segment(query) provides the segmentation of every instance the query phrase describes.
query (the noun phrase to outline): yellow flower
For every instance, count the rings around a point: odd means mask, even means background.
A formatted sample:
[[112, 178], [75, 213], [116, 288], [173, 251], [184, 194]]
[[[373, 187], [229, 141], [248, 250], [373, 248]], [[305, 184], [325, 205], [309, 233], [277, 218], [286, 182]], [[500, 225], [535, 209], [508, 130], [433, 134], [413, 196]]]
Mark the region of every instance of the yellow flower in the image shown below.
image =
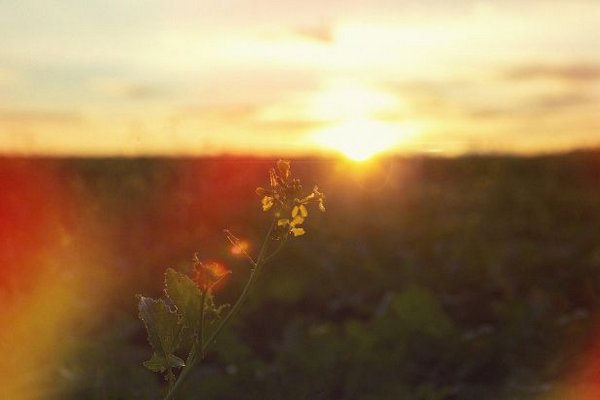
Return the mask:
[[263, 211], [267, 211], [272, 208], [272, 207], [274, 204], [274, 200], [272, 197], [268, 196], [264, 196], [262, 200], [261, 199]]
[[289, 231], [294, 235], [294, 237], [300, 236], [304, 234], [305, 234], [305, 230], [302, 228], [293, 228]]
[[313, 202], [318, 202], [318, 206], [321, 211], [324, 212], [325, 210], [324, 201], [325, 197], [323, 193], [319, 191], [317, 186], [315, 186], [312, 193], [299, 200], [297, 200], [298, 203], [302, 205], [307, 204]]
[[[307, 203], [317, 203], [320, 210], [325, 212], [324, 200], [325, 196], [319, 191], [317, 186], [314, 187], [312, 193], [306, 196], [302, 194], [302, 187], [299, 180], [292, 177], [291, 173], [290, 162], [285, 160], [280, 160], [276, 162], [276, 167], [269, 170], [269, 177], [270, 189], [260, 187], [256, 189], [256, 193], [262, 198], [261, 203], [263, 211], [272, 211], [277, 218], [277, 231], [273, 237], [280, 239], [285, 237], [290, 233], [295, 236], [299, 236], [305, 234], [305, 230], [299, 225], [303, 224], [308, 215]], [[287, 218], [280, 218], [287, 215]]]
[[299, 209], [304, 208], [305, 213], [304, 214], [305, 217], [307, 214], [306, 209], [305, 207], [301, 205], [300, 207], [295, 207], [292, 213], [293, 218], [291, 222], [289, 222], [290, 230], [290, 231], [294, 236], [295, 237], [305, 234], [305, 230], [298, 225], [300, 225], [304, 222], [304, 218], [301, 213], [299, 216], [297, 210], [295, 214], [294, 211], [297, 208]]
[[292, 212], [292, 217], [294, 218], [300, 214], [300, 216], [304, 218], [307, 217], [308, 213], [308, 212], [304, 204], [300, 204], [293, 207]]
[[277, 221], [277, 225], [282, 228], [287, 229], [296, 237], [305, 234], [305, 230], [299, 226], [304, 222], [304, 217], [296, 213], [292, 220], [286, 218], [282, 218]]
[[294, 217], [293, 218], [291, 222], [290, 221], [290, 226], [294, 227], [303, 223], [305, 218], [299, 215], [298, 215]]
[[289, 179], [290, 175], [290, 161], [282, 160], [278, 160], [277, 163], [277, 167], [282, 178], [286, 181]]
[[283, 219], [283, 218], [278, 220], [278, 224], [277, 225], [281, 227], [283, 226], [287, 226], [290, 222], [290, 220], [288, 219]]
[[320, 210], [320, 211], [325, 212], [324, 200], [325, 198], [324, 194], [320, 192], [319, 191], [317, 186], [316, 185], [313, 189], [313, 193], [314, 197], [318, 202], [319, 203], [318, 206]]
[[325, 212], [326, 209], [325, 208], [323, 199], [320, 199], [319, 202], [318, 208], [319, 206], [320, 211]]

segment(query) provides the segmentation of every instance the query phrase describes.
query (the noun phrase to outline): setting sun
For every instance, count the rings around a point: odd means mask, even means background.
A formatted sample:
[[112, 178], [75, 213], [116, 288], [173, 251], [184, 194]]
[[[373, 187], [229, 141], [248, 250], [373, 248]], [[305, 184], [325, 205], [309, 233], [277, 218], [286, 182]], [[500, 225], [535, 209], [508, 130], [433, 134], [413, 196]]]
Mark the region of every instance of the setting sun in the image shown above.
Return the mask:
[[396, 149], [400, 143], [408, 137], [410, 131], [407, 127], [378, 121], [365, 119], [366, 120], [353, 120], [336, 125], [318, 132], [314, 136], [314, 142], [321, 146], [338, 152], [350, 159], [356, 161], [364, 161], [380, 153], [391, 151]]
[[314, 96], [309, 107], [311, 117], [315, 118], [323, 122], [325, 126], [313, 133], [313, 142], [320, 147], [338, 152], [350, 159], [356, 161], [364, 161], [380, 153], [397, 150], [398, 145], [405, 141], [411, 131], [405, 124], [379, 120], [377, 116], [398, 114], [404, 110], [405, 105], [399, 97], [393, 96], [386, 92], [360, 82], [337, 81]]

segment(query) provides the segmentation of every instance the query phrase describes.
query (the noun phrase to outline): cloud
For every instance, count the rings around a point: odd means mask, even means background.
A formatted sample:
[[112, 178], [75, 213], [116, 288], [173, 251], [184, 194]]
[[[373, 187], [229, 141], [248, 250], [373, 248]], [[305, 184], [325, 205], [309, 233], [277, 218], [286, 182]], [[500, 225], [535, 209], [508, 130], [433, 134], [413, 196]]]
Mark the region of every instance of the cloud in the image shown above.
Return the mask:
[[255, 104], [251, 104], [226, 104], [216, 105], [190, 106], [182, 108], [180, 112], [181, 116], [186, 118], [203, 119], [213, 119], [234, 122], [246, 121], [254, 118], [259, 110], [259, 106]]
[[97, 93], [108, 96], [127, 99], [131, 100], [136, 99], [145, 99], [157, 97], [164, 93], [164, 91], [153, 85], [147, 84], [143, 84], [115, 78], [95, 78], [90, 83], [90, 87]]
[[571, 82], [587, 82], [600, 80], [600, 64], [586, 63], [575, 63], [568, 65], [534, 64], [521, 66], [509, 69], [503, 74], [506, 79], [513, 80], [523, 80], [544, 79], [557, 80]]
[[19, 124], [36, 123], [70, 124], [79, 123], [83, 120], [81, 114], [77, 112], [61, 111], [35, 110], [0, 110], [0, 122], [5, 123]]
[[484, 120], [488, 120], [507, 117], [508, 116], [514, 116], [519, 110], [497, 107], [473, 107], [465, 110], [465, 116], [469, 118], [479, 119]]
[[313, 41], [325, 44], [332, 44], [335, 40], [335, 35], [334, 26], [330, 23], [323, 22], [318, 24], [301, 26], [297, 27], [292, 30], [293, 35], [304, 39]]
[[334, 43], [336, 39], [335, 25], [328, 21], [323, 21], [314, 23], [281, 26], [272, 31], [263, 32], [258, 36], [268, 41], [283, 42], [302, 42], [320, 45], [330, 45]]
[[191, 107], [186, 107], [181, 110], [177, 119], [190, 119], [202, 121], [210, 121], [230, 126], [251, 126], [261, 131], [294, 132], [307, 131], [322, 126], [322, 122], [310, 119], [300, 118], [265, 118], [263, 114], [264, 106], [256, 104], [225, 104], [221, 105], [210, 105]]
[[263, 133], [285, 135], [285, 136], [294, 135], [301, 133], [306, 133], [328, 125], [322, 121], [299, 119], [284, 119], [286, 120], [264, 121], [256, 121], [256, 127]]
[[533, 96], [514, 103], [509, 106], [493, 106], [483, 107], [464, 105], [464, 113], [466, 117], [484, 120], [504, 119], [509, 118], [515, 119], [542, 118], [548, 116], [556, 116], [565, 112], [569, 112], [578, 107], [584, 107], [600, 103], [598, 99], [586, 93], [578, 92], [568, 92], [564, 93], [552, 93]]
[[[502, 121], [529, 121], [533, 118], [543, 118], [576, 113], [587, 113], [591, 106], [600, 105], [600, 97], [593, 89], [568, 81], [566, 85], [553, 85], [551, 81], [533, 85], [523, 85], [509, 84], [505, 79], [498, 80], [480, 77], [467, 81], [456, 80], [436, 81], [419, 81], [389, 82], [381, 86], [401, 98], [405, 99], [411, 112], [426, 119], [434, 119], [438, 121], [462, 119], [475, 123], [493, 123]], [[557, 71], [551, 76], [558, 76], [564, 79], [593, 79], [592, 68], [583, 69], [564, 70], [559, 76]], [[546, 71], [542, 76], [548, 76]]]
[[542, 95], [538, 97], [532, 102], [532, 106], [537, 110], [542, 111], [551, 111], [573, 107], [589, 105], [598, 102], [598, 99], [586, 93], [578, 92], [569, 92], [567, 93]]
[[460, 112], [464, 105], [470, 101], [470, 94], [476, 87], [475, 81], [468, 81], [457, 79], [449, 79], [443, 81], [423, 80], [387, 82], [380, 83], [380, 87], [384, 90], [398, 97], [401, 101], [406, 103], [408, 111], [403, 111], [399, 110], [386, 116], [385, 114], [378, 116], [383, 119], [403, 119], [410, 116], [410, 114], [419, 115], [427, 119], [432, 118], [437, 118]]

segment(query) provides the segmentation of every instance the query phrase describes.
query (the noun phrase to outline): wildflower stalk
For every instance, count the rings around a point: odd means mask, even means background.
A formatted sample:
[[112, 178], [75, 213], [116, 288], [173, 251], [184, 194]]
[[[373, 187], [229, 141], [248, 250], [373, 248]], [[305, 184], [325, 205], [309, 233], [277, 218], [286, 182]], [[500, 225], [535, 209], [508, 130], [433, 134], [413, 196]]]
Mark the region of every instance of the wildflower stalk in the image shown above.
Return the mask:
[[[245, 256], [251, 266], [250, 275], [235, 303], [224, 316], [220, 316], [224, 306], [216, 306], [212, 293], [214, 287], [226, 276], [231, 273], [216, 262], [203, 263], [195, 256], [195, 279], [169, 268], [165, 274], [165, 299], [154, 299], [138, 295], [139, 317], [145, 325], [153, 352], [151, 358], [143, 363], [150, 371], [163, 373], [167, 382], [167, 388], [164, 400], [173, 400], [195, 365], [202, 361], [210, 347], [224, 328], [238, 312], [267, 264], [283, 249], [289, 238], [300, 236], [306, 233], [302, 226], [308, 215], [307, 204], [316, 202], [320, 210], [324, 211], [324, 195], [315, 187], [310, 195], [304, 195], [299, 180], [291, 177], [289, 161], [278, 160], [276, 167], [269, 170], [270, 189], [258, 188], [256, 192], [261, 198], [262, 209], [272, 215], [271, 223], [256, 258], [252, 257], [247, 250], [247, 243], [237, 238], [228, 229], [223, 232], [238, 254]], [[176, 355], [182, 346], [190, 343], [191, 347], [185, 362]], [[279, 243], [272, 249], [270, 248], [274, 241]], [[173, 370], [180, 369], [180, 373], [176, 376]], [[213, 329], [208, 328], [211, 324], [215, 324]]]
[[206, 296], [206, 290], [202, 296], [202, 303], [200, 321], [200, 336], [194, 344], [191, 351], [186, 364], [183, 368], [174, 385], [169, 384], [170, 388], [163, 400], [173, 400], [176, 393], [198, 361], [203, 359], [209, 346], [214, 342], [221, 331], [238, 311], [248, 295], [265, 262], [269, 260], [281, 249], [282, 245], [272, 254], [266, 257], [269, 243], [277, 221], [274, 218], [264, 239], [258, 256], [252, 268], [250, 276], [237, 300], [225, 317], [220, 320], [217, 326], [205, 342], [203, 335], [204, 321], [204, 312]]
[[272, 232], [275, 226], [275, 220], [273, 220], [265, 238], [253, 269], [248, 280], [236, 302], [225, 317], [221, 320], [207, 341], [203, 345], [203, 350], [206, 350], [210, 344], [214, 341], [222, 329], [237, 312], [241, 306], [248, 294], [250, 289], [264, 264], [264, 260]]
[[263, 265], [267, 264], [268, 263], [282, 250], [286, 243], [288, 239], [289, 235], [285, 235], [280, 241], [280, 243], [278, 247], [268, 256], [263, 259], [262, 264]]

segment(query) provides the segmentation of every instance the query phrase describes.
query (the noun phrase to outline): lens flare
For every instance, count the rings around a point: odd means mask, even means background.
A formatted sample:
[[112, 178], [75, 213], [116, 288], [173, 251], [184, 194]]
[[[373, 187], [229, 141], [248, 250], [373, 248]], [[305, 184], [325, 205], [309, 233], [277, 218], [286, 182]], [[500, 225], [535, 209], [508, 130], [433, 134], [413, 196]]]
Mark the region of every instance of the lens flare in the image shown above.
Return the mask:
[[0, 311], [0, 378], [0, 397], [18, 400], [64, 398], [81, 377], [80, 368], [71, 369], [69, 362], [77, 354], [77, 345], [85, 341], [86, 330], [93, 328], [106, 308], [106, 303], [113, 300], [111, 289], [119, 277], [110, 274], [104, 260], [112, 258], [107, 252], [107, 235], [91, 210], [94, 205], [84, 206], [73, 190], [68, 175], [59, 162], [50, 160], [0, 159], [0, 300], [2, 304]]
[[239, 242], [234, 245], [231, 246], [230, 251], [232, 255], [236, 256], [240, 256], [245, 255], [248, 251], [250, 246], [248, 242], [244, 240], [240, 240]]
[[209, 289], [215, 291], [221, 289], [226, 277], [232, 273], [226, 266], [219, 262], [213, 261], [209, 261], [205, 262], [199, 262], [195, 268], [196, 277], [195, 275], [197, 285], [203, 290], [207, 290]]

